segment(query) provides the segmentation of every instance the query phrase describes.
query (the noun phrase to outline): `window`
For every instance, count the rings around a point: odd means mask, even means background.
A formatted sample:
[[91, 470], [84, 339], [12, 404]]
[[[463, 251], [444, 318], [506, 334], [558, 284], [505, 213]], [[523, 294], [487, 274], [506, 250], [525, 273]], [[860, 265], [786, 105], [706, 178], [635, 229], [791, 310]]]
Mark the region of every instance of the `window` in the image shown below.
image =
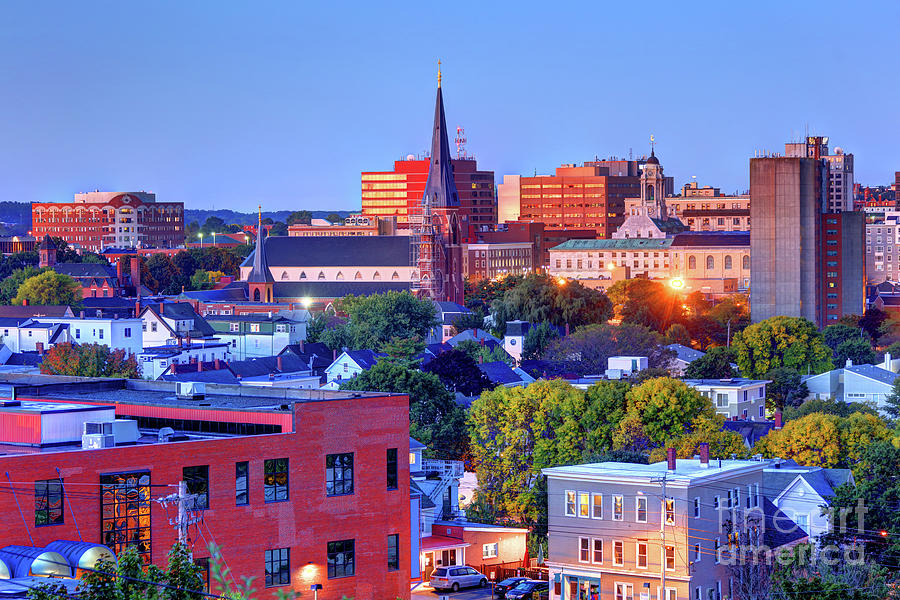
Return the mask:
[[238, 323], [231, 323], [230, 322], [229, 327], [230, 332], [239, 332], [240, 328], [240, 324]]
[[236, 489], [235, 501], [236, 505], [245, 505], [249, 504], [249, 463], [245, 461], [235, 463], [235, 491]]
[[209, 558], [198, 558], [193, 561], [199, 570], [198, 574], [201, 581], [201, 586], [200, 591], [207, 593], [209, 592], [209, 576], [210, 572], [209, 565]]
[[187, 493], [196, 495], [195, 503], [195, 507], [199, 509], [209, 509], [209, 482], [208, 465], [199, 466], [183, 467], [183, 477], [186, 483]]
[[387, 450], [386, 458], [387, 474], [387, 490], [394, 490], [398, 489], [398, 469], [397, 448], [391, 448]]
[[286, 585], [290, 584], [290, 548], [279, 548], [281, 549], [265, 550], [265, 587], [272, 587]]
[[647, 497], [641, 496], [636, 496], [636, 521], [642, 523], [647, 523]]
[[591, 545], [590, 539], [585, 537], [579, 537], [579, 562], [585, 563], [590, 562]]
[[716, 393], [716, 401], [717, 407], [727, 407], [729, 403], [728, 394], [726, 393]]
[[647, 568], [648, 564], [647, 557], [647, 542], [637, 542], [637, 562], [636, 566], [639, 568]]
[[724, 259], [724, 267], [727, 271], [728, 270], [732, 269], [732, 258], [730, 255], [726, 255]]
[[693, 511], [695, 519], [700, 517], [700, 497], [695, 497], [693, 503]]
[[697, 562], [701, 560], [702, 554], [702, 545], [699, 543], [694, 545], [694, 561]]
[[[398, 571], [400, 567], [399, 534], [392, 534], [388, 536], [388, 562], [387, 560], [388, 571]], [[496, 543], [494, 550], [496, 557]]]
[[326, 456], [326, 496], [348, 495], [353, 493], [353, 453], [344, 453], [340, 454], [332, 454]]
[[126, 327], [125, 329], [124, 327], [124, 337], [126, 338], [130, 338], [131, 336], [131, 329], [130, 327]]
[[727, 494], [726, 503], [725, 508], [731, 508], [733, 505], [732, 495], [732, 491], [728, 489]]
[[119, 556], [127, 547], [136, 546], [145, 564], [150, 563], [151, 541], [150, 507], [152, 500], [150, 471], [142, 471], [100, 476], [101, 492], [101, 542]]
[[808, 520], [808, 514], [796, 513], [795, 514], [793, 519], [800, 529], [808, 533], [808, 529], [809, 525]]
[[327, 578], [329, 579], [353, 576], [355, 573], [355, 540], [343, 540], [339, 541], [328, 542], [327, 547]]
[[99, 339], [104, 339], [104, 331], [105, 330], [101, 329], [99, 331]]
[[675, 547], [667, 545], [664, 549], [665, 562], [665, 566], [666, 570], [675, 570]]
[[706, 261], [706, 268], [710, 270], [714, 269], [714, 257], [712, 256], [707, 256]]
[[60, 524], [64, 523], [64, 505], [63, 485], [61, 479], [35, 480], [34, 514], [35, 516], [35, 526], [40, 526]]
[[633, 600], [633, 584], [619, 583], [615, 583], [615, 600]]
[[719, 552], [720, 544], [720, 540], [721, 539], [717, 538], [714, 541], [714, 561], [717, 565], [720, 561]]
[[623, 521], [623, 496], [617, 495], [613, 497], [613, 520], [618, 521]]
[[250, 332], [253, 333], [259, 333], [260, 331], [260, 324], [256, 323], [251, 323], [250, 326]]
[[664, 498], [665, 524], [675, 524], [675, 502], [674, 498]]
[[579, 517], [588, 518], [590, 514], [589, 494], [585, 492], [580, 492], [578, 496], [579, 496]]
[[598, 538], [594, 538], [592, 544], [592, 562], [595, 564], [602, 564], [603, 560], [603, 540]]
[[614, 541], [614, 549], [613, 564], [621, 567], [624, 563], [624, 549], [622, 541]]
[[494, 558], [498, 557], [498, 543], [492, 543], [488, 544], [483, 544], [483, 559]]
[[266, 503], [285, 501], [289, 499], [288, 484], [289, 480], [288, 469], [289, 463], [288, 458], [282, 458], [278, 459], [269, 459], [264, 461], [264, 498]]
[[576, 491], [566, 490], [566, 495], [565, 516], [576, 516]]
[[692, 269], [696, 269], [696, 257], [691, 255], [688, 259], [688, 268], [694, 270]]
[[592, 518], [597, 519], [602, 519], [602, 494], [592, 494]]

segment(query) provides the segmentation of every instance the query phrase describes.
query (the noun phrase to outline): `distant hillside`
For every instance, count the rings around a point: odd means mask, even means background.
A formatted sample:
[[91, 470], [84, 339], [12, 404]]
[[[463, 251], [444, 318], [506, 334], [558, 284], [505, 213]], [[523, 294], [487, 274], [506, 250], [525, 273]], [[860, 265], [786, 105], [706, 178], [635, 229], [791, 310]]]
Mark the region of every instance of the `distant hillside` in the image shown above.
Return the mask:
[[[206, 219], [212, 216], [219, 217], [227, 224], [250, 225], [256, 225], [259, 213], [254, 212], [246, 213], [225, 209], [210, 210], [202, 209], [185, 209], [185, 224], [195, 221], [200, 225], [204, 223]], [[283, 210], [285, 211], [262, 211], [262, 217], [284, 222], [288, 216], [292, 211]], [[335, 213], [347, 218], [354, 211], [336, 211], [314, 210], [310, 211], [314, 218], [320, 218], [324, 219], [327, 215]]]
[[31, 204], [26, 202], [17, 202], [5, 201], [0, 203], [0, 234], [7, 235], [20, 235], [25, 234], [30, 230], [32, 225], [31, 216]]

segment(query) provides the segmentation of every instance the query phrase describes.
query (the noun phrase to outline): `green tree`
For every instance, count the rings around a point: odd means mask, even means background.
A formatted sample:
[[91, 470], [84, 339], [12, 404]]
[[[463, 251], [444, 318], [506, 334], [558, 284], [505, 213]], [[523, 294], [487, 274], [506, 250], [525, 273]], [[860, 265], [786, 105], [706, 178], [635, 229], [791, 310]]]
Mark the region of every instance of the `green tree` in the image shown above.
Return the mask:
[[441, 353], [424, 366], [423, 370], [437, 375], [446, 388], [454, 392], [458, 392], [468, 396], [478, 395], [484, 390], [493, 387], [490, 381], [478, 368], [475, 360], [467, 354], [457, 349], [453, 349]]
[[477, 308], [470, 313], [464, 314], [456, 318], [453, 322], [453, 328], [456, 333], [471, 329], [484, 329], [485, 327], [484, 321], [485, 317], [484, 311], [480, 308]]
[[852, 548], [859, 548], [859, 539], [842, 543], [841, 547], [825, 548], [817, 560], [812, 560], [818, 549], [810, 543], [782, 550], [777, 560], [772, 578], [773, 588], [770, 598], [781, 600], [874, 600], [897, 599], [893, 590], [896, 573], [872, 560], [874, 553], [864, 552], [866, 560], [852, 561], [845, 560], [845, 556], [853, 556]]
[[16, 297], [20, 286], [28, 279], [49, 270], [46, 268], [40, 269], [35, 267], [28, 266], [14, 271], [10, 274], [0, 281], [0, 304], [7, 305], [11, 304]]
[[343, 217], [337, 213], [330, 213], [326, 216], [326, 220], [327, 220], [332, 223], [339, 223], [344, 221], [344, 217]]
[[129, 355], [122, 349], [110, 350], [109, 346], [95, 343], [81, 345], [70, 342], [55, 344], [46, 354], [40, 366], [41, 373], [45, 374], [90, 377], [102, 377], [135, 379], [140, 378], [140, 367], [134, 355]]
[[427, 338], [431, 328], [437, 325], [435, 306], [431, 300], [419, 299], [407, 291], [399, 292], [391, 292], [366, 296], [346, 296], [337, 302], [339, 312], [347, 313], [348, 321], [344, 324], [337, 327], [344, 331], [330, 335], [331, 338], [345, 341], [345, 345], [353, 349], [377, 349], [394, 338], [405, 339], [417, 336], [423, 339]]
[[900, 418], [900, 376], [893, 381], [891, 393], [886, 397], [885, 402], [884, 410], [887, 415], [894, 419]]
[[622, 322], [642, 325], [660, 333], [666, 332], [670, 326], [684, 319], [683, 299], [681, 294], [661, 282], [647, 279], [636, 278], [619, 281], [609, 288], [609, 299], [616, 305], [616, 312]]
[[802, 382], [801, 374], [795, 369], [784, 367], [772, 369], [763, 378], [770, 381], [766, 389], [768, 402], [773, 409], [782, 410], [787, 407], [799, 405], [809, 394], [806, 384]]
[[691, 348], [692, 342], [690, 332], [682, 323], [674, 323], [666, 330], [665, 335], [668, 343], [673, 344], [680, 344]]
[[688, 379], [714, 379], [731, 378], [737, 375], [731, 365], [734, 360], [734, 352], [729, 348], [719, 346], [712, 348], [703, 356], [692, 361], [685, 370], [684, 377]]
[[513, 358], [504, 350], [502, 346], [496, 345], [481, 344], [474, 340], [465, 340], [458, 343], [455, 348], [471, 357], [475, 363], [504, 362], [510, 366], [515, 366]]
[[418, 367], [421, 363], [422, 359], [418, 357], [425, 351], [425, 345], [420, 337], [416, 336], [410, 338], [392, 338], [390, 341], [383, 343], [379, 350], [387, 355], [384, 360], [389, 360], [410, 368]]
[[543, 355], [547, 348], [552, 342], [560, 337], [557, 329], [546, 322], [542, 322], [536, 326], [530, 327], [526, 333], [523, 344], [522, 358], [528, 360], [540, 359]]
[[590, 325], [580, 328], [570, 335], [552, 342], [544, 354], [544, 359], [567, 362], [571, 371], [579, 375], [593, 375], [605, 373], [609, 357], [621, 355], [648, 357], [648, 366], [655, 367], [668, 368], [675, 354], [662, 345], [663, 337], [644, 326], [624, 323], [619, 325], [600, 324]]
[[523, 281], [523, 276], [510, 275], [494, 279], [481, 279], [474, 281], [467, 278], [465, 282], [465, 306], [473, 311], [480, 310], [482, 314], [487, 314], [495, 300], [501, 300], [506, 291], [514, 288]]
[[860, 339], [863, 334], [862, 330], [858, 327], [854, 327], [841, 323], [837, 323], [824, 328], [822, 332], [824, 341], [835, 353], [840, 344], [848, 340]]
[[12, 303], [16, 305], [21, 305], [26, 302], [30, 305], [67, 305], [80, 308], [82, 300], [82, 286], [74, 279], [66, 275], [59, 274], [52, 270], [48, 270], [28, 278], [21, 284]]
[[204, 223], [200, 231], [204, 234], [204, 238], [209, 237], [211, 242], [212, 234], [215, 233], [222, 233], [226, 227], [225, 221], [219, 217], [215, 216], [209, 216]]
[[288, 234], [287, 225], [280, 221], [276, 221], [268, 231], [267, 236], [271, 237], [278, 236], [287, 236]]
[[311, 223], [312, 215], [311, 211], [305, 210], [298, 211], [294, 211], [289, 214], [286, 220], [286, 225], [300, 224], [304, 224], [308, 225]]
[[495, 330], [502, 335], [507, 321], [522, 320], [532, 323], [548, 322], [554, 325], [576, 327], [593, 323], [605, 323], [612, 315], [612, 303], [602, 292], [586, 287], [576, 281], [561, 282], [547, 275], [539, 274], [530, 274], [515, 286], [504, 293], [502, 299], [494, 300], [490, 308]]
[[888, 314], [884, 311], [873, 307], [866, 310], [864, 314], [859, 320], [858, 324], [868, 335], [872, 340], [878, 340], [881, 334], [881, 327], [888, 318]]
[[811, 399], [804, 402], [798, 406], [786, 406], [783, 413], [783, 418], [785, 422], [803, 417], [813, 413], [820, 413], [836, 415], [840, 417], [846, 417], [855, 412], [860, 412], [875, 415], [879, 415], [878, 410], [873, 404], [854, 402], [850, 403], [839, 400], [829, 398], [827, 399]]
[[182, 291], [182, 287], [189, 283], [189, 279], [185, 278], [176, 265], [173, 259], [166, 254], [162, 253], [157, 253], [150, 256], [146, 261], [146, 266], [153, 280], [156, 284], [155, 288], [151, 288], [154, 292], [171, 295], [177, 294]]
[[748, 326], [739, 335], [735, 336], [732, 344], [736, 352], [737, 363], [744, 376], [759, 379], [776, 367], [789, 367], [804, 373], [820, 373], [832, 369], [831, 351], [825, 344], [821, 334], [813, 323], [803, 318], [778, 316]]
[[427, 446], [437, 458], [460, 459], [465, 455], [468, 443], [465, 424], [465, 413], [455, 401], [453, 394], [447, 390], [435, 374], [409, 368], [391, 361], [381, 360], [374, 366], [342, 384], [341, 389], [398, 393], [408, 395], [410, 404], [410, 435]]
[[834, 363], [839, 366], [845, 365], [849, 359], [854, 365], [865, 364], [873, 364], [878, 362], [878, 357], [868, 341], [859, 337], [855, 337], [842, 342], [836, 347]]

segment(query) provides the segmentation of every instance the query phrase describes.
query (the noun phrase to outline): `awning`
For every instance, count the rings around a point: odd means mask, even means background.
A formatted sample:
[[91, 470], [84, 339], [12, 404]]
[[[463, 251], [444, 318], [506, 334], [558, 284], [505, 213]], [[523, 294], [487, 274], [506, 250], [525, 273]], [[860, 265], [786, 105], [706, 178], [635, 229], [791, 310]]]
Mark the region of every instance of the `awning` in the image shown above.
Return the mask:
[[436, 535], [421, 538], [421, 551], [427, 551], [440, 550], [454, 548], [468, 547], [470, 544], [458, 538]]

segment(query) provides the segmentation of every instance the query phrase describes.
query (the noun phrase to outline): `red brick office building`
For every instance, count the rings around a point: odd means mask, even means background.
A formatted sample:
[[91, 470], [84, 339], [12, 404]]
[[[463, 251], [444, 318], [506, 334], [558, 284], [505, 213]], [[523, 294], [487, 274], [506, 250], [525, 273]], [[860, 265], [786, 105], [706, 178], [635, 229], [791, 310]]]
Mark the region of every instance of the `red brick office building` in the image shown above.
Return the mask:
[[[177, 534], [170, 523], [175, 507], [165, 508], [152, 499], [171, 494], [184, 479], [202, 507], [203, 523], [188, 530], [195, 560], [204, 565], [210, 557], [207, 543], [216, 543], [236, 579], [251, 575], [259, 598], [290, 589], [308, 594], [312, 584], [322, 584], [319, 598], [410, 598], [410, 517], [408, 397], [399, 395], [301, 390], [261, 390], [251, 395], [241, 386], [207, 386], [208, 393], [196, 398], [178, 398], [173, 384], [126, 382], [119, 380], [58, 383], [61, 378], [39, 377], [19, 386], [19, 401], [0, 406], [0, 471], [10, 475], [15, 493], [0, 494], [0, 509], [8, 516], [0, 534], [0, 548], [16, 544], [42, 547], [55, 540], [79, 540], [105, 544], [119, 554], [126, 545], [136, 545], [149, 562], [162, 566]], [[80, 432], [84, 422], [108, 422], [114, 410], [115, 418], [136, 420], [140, 430], [136, 440], [114, 434], [115, 446], [83, 450]], [[47, 492], [48, 488], [63, 491], [63, 502]], [[173, 427], [175, 434], [168, 437], [162, 427]]]

